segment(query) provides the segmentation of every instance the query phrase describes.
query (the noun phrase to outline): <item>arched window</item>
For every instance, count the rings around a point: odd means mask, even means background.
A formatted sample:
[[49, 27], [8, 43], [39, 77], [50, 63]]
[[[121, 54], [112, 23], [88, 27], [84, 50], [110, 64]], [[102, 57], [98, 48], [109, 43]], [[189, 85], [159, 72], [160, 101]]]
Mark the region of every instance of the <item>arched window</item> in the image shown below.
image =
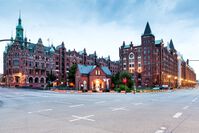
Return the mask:
[[35, 83], [38, 83], [39, 81], [38, 77], [35, 78]]
[[33, 78], [31, 76], [29, 79], [29, 83], [33, 83]]
[[41, 78], [40, 81], [40, 83], [44, 83], [44, 78]]

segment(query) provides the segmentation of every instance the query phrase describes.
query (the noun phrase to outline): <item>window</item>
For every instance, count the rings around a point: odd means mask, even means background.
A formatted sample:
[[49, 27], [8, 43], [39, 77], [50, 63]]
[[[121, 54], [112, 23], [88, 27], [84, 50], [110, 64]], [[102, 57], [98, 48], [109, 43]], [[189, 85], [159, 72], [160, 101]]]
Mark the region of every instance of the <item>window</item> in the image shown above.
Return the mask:
[[132, 53], [129, 54], [129, 59], [134, 59], [134, 54]]
[[15, 66], [19, 66], [19, 60], [13, 60], [13, 65]]
[[100, 75], [100, 70], [96, 70], [96, 75]]
[[134, 67], [134, 64], [129, 64], [129, 67]]

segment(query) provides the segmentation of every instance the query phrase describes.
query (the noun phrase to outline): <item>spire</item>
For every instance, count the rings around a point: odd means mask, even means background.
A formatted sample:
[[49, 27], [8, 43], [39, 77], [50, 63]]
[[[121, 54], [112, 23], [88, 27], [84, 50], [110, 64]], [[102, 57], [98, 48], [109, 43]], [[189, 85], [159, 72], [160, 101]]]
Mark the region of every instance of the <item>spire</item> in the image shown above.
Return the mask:
[[19, 10], [19, 16], [18, 21], [18, 25], [21, 25], [21, 10]]
[[64, 49], [65, 45], [63, 41], [61, 44]]
[[83, 51], [84, 51], [84, 54], [87, 54], [86, 51], [85, 47]]
[[173, 50], [175, 50], [172, 39], [171, 39], [169, 44], [169, 48]]
[[143, 36], [148, 35], [153, 35], [150, 27], [149, 22], [147, 22], [144, 32]]
[[94, 52], [94, 57], [95, 65], [97, 65], [97, 55], [95, 50]]
[[19, 11], [18, 25], [16, 27], [16, 39], [18, 40], [23, 41], [23, 30], [21, 16], [21, 11]]

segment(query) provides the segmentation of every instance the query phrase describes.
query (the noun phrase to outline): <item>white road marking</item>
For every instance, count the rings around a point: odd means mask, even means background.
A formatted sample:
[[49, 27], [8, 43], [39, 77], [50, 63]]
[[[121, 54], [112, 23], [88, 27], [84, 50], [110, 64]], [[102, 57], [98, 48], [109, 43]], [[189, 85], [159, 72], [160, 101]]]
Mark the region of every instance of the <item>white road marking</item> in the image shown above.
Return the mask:
[[160, 129], [155, 132], [156, 133], [164, 133], [167, 128], [165, 127], [161, 127]]
[[178, 117], [182, 116], [183, 113], [182, 112], [178, 112], [172, 117], [175, 118], [180, 118]]
[[71, 108], [77, 107], [84, 106], [84, 104], [77, 104], [79, 105], [74, 105], [68, 106]]
[[28, 112], [28, 114], [37, 113], [43, 112], [52, 111], [54, 109], [42, 109], [44, 110], [40, 110], [32, 112]]
[[72, 117], [77, 118], [75, 119], [70, 120], [68, 121], [72, 122], [80, 120], [85, 120], [94, 122], [96, 120], [92, 119], [89, 119], [89, 117], [93, 117], [95, 115], [90, 115], [81, 117], [81, 116], [72, 115]]
[[164, 130], [158, 130], [154, 133], [164, 133]]
[[129, 111], [125, 108], [127, 107], [121, 107], [119, 108], [113, 108], [112, 111], [118, 111], [122, 110], [125, 111]]
[[105, 101], [100, 101], [98, 102], [94, 102], [97, 104], [105, 103]]
[[142, 103], [134, 103], [135, 106], [144, 104]]
[[189, 107], [190, 106], [186, 106], [182, 108], [185, 110], [189, 108]]
[[162, 130], [166, 130], [168, 128], [164, 127], [159, 128]]
[[194, 102], [199, 98], [195, 98], [191, 101]]

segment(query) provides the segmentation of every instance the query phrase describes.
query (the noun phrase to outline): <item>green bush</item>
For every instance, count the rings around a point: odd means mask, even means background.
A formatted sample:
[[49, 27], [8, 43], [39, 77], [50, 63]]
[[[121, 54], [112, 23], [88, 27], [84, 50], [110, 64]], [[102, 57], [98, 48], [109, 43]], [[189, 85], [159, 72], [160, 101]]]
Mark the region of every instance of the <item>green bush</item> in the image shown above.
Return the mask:
[[114, 88], [114, 91], [119, 92], [122, 90], [119, 88]]
[[126, 87], [125, 90], [127, 93], [131, 92], [133, 90], [130, 88]]
[[119, 88], [117, 88], [113, 89], [117, 92], [126, 91], [127, 93], [132, 91], [132, 88], [129, 88], [129, 87], [122, 84], [121, 84]]
[[126, 87], [127, 89], [128, 87], [122, 84], [121, 86], [120, 84], [120, 89], [121, 91], [125, 91]]

